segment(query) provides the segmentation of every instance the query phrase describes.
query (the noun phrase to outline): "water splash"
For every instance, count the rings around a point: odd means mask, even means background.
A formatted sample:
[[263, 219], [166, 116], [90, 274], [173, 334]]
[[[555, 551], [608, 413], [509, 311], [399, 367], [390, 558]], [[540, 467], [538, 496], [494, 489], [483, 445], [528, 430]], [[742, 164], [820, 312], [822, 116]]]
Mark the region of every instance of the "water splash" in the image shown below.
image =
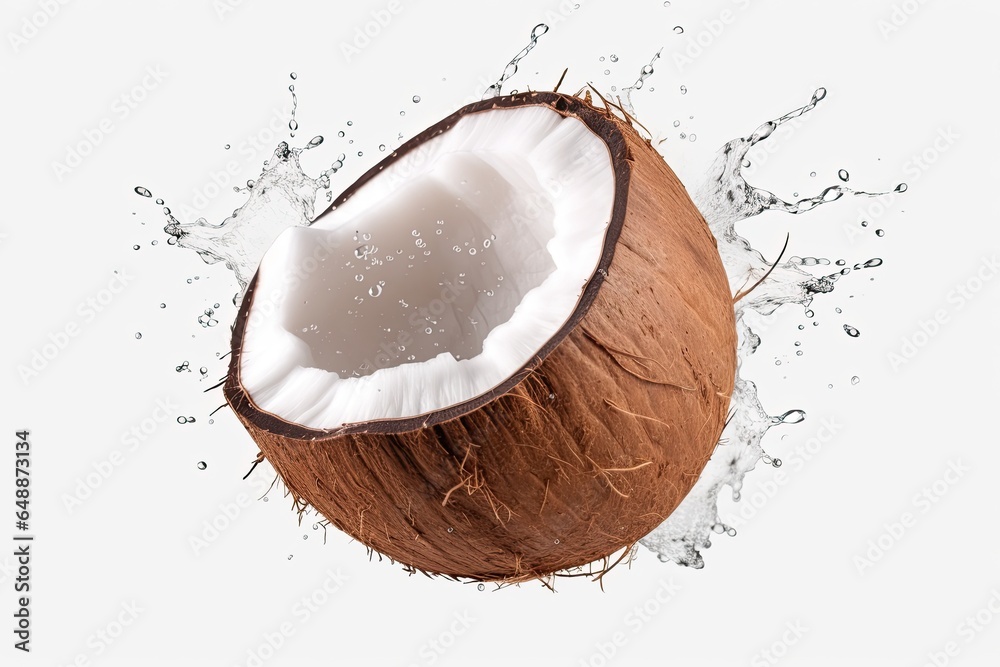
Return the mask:
[[518, 63], [537, 45], [539, 38], [547, 32], [549, 28], [546, 24], [538, 24], [532, 29], [530, 37], [530, 42], [516, 55], [512, 59], [505, 68], [501, 76], [496, 83], [490, 85], [484, 93], [481, 99], [487, 99], [500, 96], [503, 84], [517, 72], [518, 68]]
[[662, 48], [654, 54], [648, 64], [644, 65], [640, 72], [639, 76], [633, 85], [622, 89], [624, 96], [621, 100], [622, 106], [628, 114], [635, 116], [635, 111], [632, 103], [631, 96], [634, 91], [642, 89], [644, 83], [654, 72], [654, 64], [661, 56]]
[[[209, 264], [222, 262], [233, 271], [241, 289], [233, 300], [237, 304], [254, 273], [265, 251], [282, 231], [293, 226], [308, 226], [317, 215], [316, 205], [317, 199], [330, 199], [330, 177], [342, 167], [345, 156], [341, 155], [329, 168], [314, 179], [304, 173], [299, 164], [299, 156], [303, 151], [322, 143], [322, 137], [315, 137], [303, 148], [290, 148], [284, 141], [279, 144], [256, 181], [249, 181], [246, 190], [250, 193], [247, 202], [235, 211], [219, 225], [213, 225], [203, 217], [190, 224], [183, 224], [170, 214], [166, 214], [169, 221], [164, 230], [177, 246], [194, 250]], [[320, 197], [325, 190], [328, 196]]]
[[[751, 311], [767, 316], [783, 306], [795, 304], [808, 309], [816, 295], [832, 292], [836, 281], [851, 269], [844, 269], [828, 276], [816, 276], [803, 270], [802, 266], [830, 264], [828, 260], [795, 257], [785, 261], [769, 262], [735, 231], [735, 224], [771, 210], [799, 215], [847, 195], [867, 197], [885, 194], [854, 190], [842, 185], [829, 186], [816, 195], [788, 202], [768, 191], [748, 184], [742, 174], [748, 151], [756, 144], [767, 139], [779, 126], [812, 110], [824, 99], [827, 90], [820, 88], [814, 94], [809, 103], [761, 126], [749, 136], [731, 140], [720, 149], [709, 171], [709, 178], [695, 193], [695, 200], [717, 240], [720, 254], [734, 294], [757, 285], [734, 305], [738, 337], [738, 366], [728, 422], [721, 441], [692, 491], [668, 519], [640, 542], [663, 559], [698, 568], [705, 566], [700, 550], [710, 546], [712, 533], [736, 534], [719, 518], [718, 499], [725, 485], [731, 487], [734, 502], [739, 500], [745, 476], [760, 461], [774, 465], [775, 461], [764, 452], [761, 442], [766, 433], [775, 426], [802, 422], [806, 415], [801, 410], [791, 410], [777, 417], [770, 416], [763, 408], [754, 383], [743, 376], [742, 365], [758, 348], [762, 339], [748, 326], [745, 315]], [[879, 267], [883, 261], [877, 258], [855, 266], [855, 270]], [[905, 191], [905, 183], [895, 188], [895, 192]]]

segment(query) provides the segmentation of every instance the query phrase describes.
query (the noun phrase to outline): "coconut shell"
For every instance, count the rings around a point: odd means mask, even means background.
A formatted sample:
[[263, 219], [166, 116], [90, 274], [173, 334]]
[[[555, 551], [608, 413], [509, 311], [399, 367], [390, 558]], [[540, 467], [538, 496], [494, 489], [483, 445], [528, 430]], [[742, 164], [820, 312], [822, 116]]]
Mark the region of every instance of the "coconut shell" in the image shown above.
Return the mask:
[[651, 145], [627, 121], [571, 95], [531, 92], [472, 103], [418, 135], [361, 177], [335, 203], [344, 201], [388, 165], [454, 125], [462, 117], [498, 107], [542, 105], [586, 123], [609, 147], [616, 180], [615, 202], [602, 259], [572, 318], [522, 370], [488, 394], [439, 412], [410, 419], [377, 421], [320, 431], [292, 424], [259, 409], [240, 383], [240, 351], [256, 280], [249, 285], [234, 327], [231, 368], [225, 387], [227, 401], [295, 499], [312, 506], [335, 526], [370, 548], [413, 569], [460, 578], [496, 581], [527, 580], [598, 561], [634, 544], [668, 517], [697, 481], [723, 430], [736, 368], [736, 336], [731, 293], [712, 234], [678, 178]]

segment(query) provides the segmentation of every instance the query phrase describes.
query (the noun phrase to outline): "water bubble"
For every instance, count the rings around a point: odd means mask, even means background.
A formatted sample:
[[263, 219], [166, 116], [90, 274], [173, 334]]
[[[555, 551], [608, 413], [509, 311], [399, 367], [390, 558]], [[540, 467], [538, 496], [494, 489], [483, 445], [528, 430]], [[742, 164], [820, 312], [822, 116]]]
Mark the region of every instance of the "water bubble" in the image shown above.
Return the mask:
[[184, 424], [188, 423], [188, 421], [187, 417], [182, 416], [178, 416], [176, 420], [178, 424]]
[[454, 531], [453, 527], [448, 527], [447, 530], [448, 533], [453, 533]]
[[860, 380], [861, 379], [857, 376], [853, 376], [851, 379], [851, 385], [855, 385], [859, 384]]
[[428, 327], [424, 329], [425, 334], [431, 334], [433, 330], [429, 327]]
[[860, 336], [859, 330], [845, 323], [843, 326], [844, 331], [850, 336], [856, 338]]
[[610, 57], [611, 62], [618, 62], [618, 56], [614, 54], [613, 53]]
[[681, 85], [679, 89], [682, 95], [686, 95], [688, 91], [687, 87], [685, 85]]
[[140, 195], [147, 198], [151, 198], [152, 194], [147, 188], [140, 186], [136, 186], [134, 189], [135, 192]]
[[382, 287], [381, 283], [373, 286], [368, 290], [371, 297], [377, 297], [381, 295], [382, 291]]
[[361, 282], [364, 280], [364, 276], [361, 274], [356, 274], [355, 277], [355, 281], [360, 283]]
[[135, 334], [135, 338], [137, 339], [141, 339], [142, 337], [142, 336], [141, 332], [136, 332]]
[[810, 172], [809, 176], [811, 177], [815, 177], [817, 176], [817, 172], [813, 171], [814, 172]]
[[162, 309], [164, 309], [166, 308], [166, 304], [165, 303], [161, 303], [159, 307]]
[[207, 469], [207, 465], [205, 461], [201, 461], [197, 463], [197, 467], [199, 470], [203, 470]]
[[869, 223], [867, 222], [869, 221], [862, 221], [861, 224], [862, 227], [867, 227]]
[[863, 266], [865, 268], [872, 268], [880, 266], [883, 264], [883, 260], [880, 258], [872, 258], [864, 263]]
[[781, 459], [777, 458], [773, 458], [771, 464], [774, 468], [777, 468], [781, 467], [782, 463]]
[[605, 69], [604, 72], [605, 75], [610, 75], [610, 69]]
[[199, 371], [203, 376], [207, 375], [208, 371], [207, 367], [201, 367], [199, 370]]
[[897, 192], [902, 193], [907, 191], [908, 187], [909, 186], [905, 183], [900, 183], [894, 190]]
[[838, 172], [838, 176], [842, 182], [848, 182], [850, 177], [848, 172], [844, 169], [840, 169]]
[[875, 232], [876, 236], [882, 238], [880, 237], [884, 237], [885, 233], [886, 232], [882, 229], [877, 229]]
[[133, 245], [133, 250], [139, 250], [140, 248], [140, 246], [138, 245]]
[[689, 141], [693, 142], [696, 141], [697, 136], [696, 134], [692, 134], [690, 135], [689, 136]]
[[682, 26], [678, 25], [673, 28], [673, 31], [677, 34], [682, 34], [684, 33], [684, 29]]
[[412, 98], [412, 102], [414, 103], [418, 103], [421, 101], [421, 97], [418, 95], [414, 95]]
[[484, 591], [485, 590], [485, 586], [483, 583], [479, 583], [476, 588], [480, 591]]
[[225, 150], [230, 150], [231, 147], [230, 144], [225, 144], [224, 147]]

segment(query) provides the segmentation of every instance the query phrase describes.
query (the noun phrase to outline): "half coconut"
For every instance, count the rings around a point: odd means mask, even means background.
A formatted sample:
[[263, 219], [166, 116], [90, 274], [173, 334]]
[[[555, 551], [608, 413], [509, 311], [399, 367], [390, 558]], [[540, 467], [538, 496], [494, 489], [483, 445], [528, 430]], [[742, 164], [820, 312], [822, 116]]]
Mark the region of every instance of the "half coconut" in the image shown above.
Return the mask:
[[721, 435], [734, 379], [736, 337], [731, 295], [712, 234], [676, 176], [627, 120], [574, 96], [531, 91], [468, 105], [410, 140], [353, 184], [310, 226], [287, 229], [267, 251], [244, 297], [234, 330], [227, 400], [295, 498], [314, 507], [338, 528], [414, 570], [484, 580], [524, 580], [591, 563], [632, 545], [669, 516], [693, 485]]

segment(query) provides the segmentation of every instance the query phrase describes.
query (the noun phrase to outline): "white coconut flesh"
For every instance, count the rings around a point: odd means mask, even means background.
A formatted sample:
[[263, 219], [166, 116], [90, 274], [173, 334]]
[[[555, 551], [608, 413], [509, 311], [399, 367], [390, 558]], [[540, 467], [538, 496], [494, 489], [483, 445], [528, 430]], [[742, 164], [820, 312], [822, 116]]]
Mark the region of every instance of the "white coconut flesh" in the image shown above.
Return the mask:
[[608, 145], [583, 123], [540, 105], [484, 111], [464, 116], [450, 129], [413, 149], [364, 184], [346, 201], [308, 226], [288, 229], [273, 244], [260, 263], [240, 357], [240, 382], [258, 408], [289, 422], [316, 429], [331, 429], [351, 423], [410, 418], [440, 411], [489, 392], [524, 367], [567, 322], [600, 264], [616, 188]]

